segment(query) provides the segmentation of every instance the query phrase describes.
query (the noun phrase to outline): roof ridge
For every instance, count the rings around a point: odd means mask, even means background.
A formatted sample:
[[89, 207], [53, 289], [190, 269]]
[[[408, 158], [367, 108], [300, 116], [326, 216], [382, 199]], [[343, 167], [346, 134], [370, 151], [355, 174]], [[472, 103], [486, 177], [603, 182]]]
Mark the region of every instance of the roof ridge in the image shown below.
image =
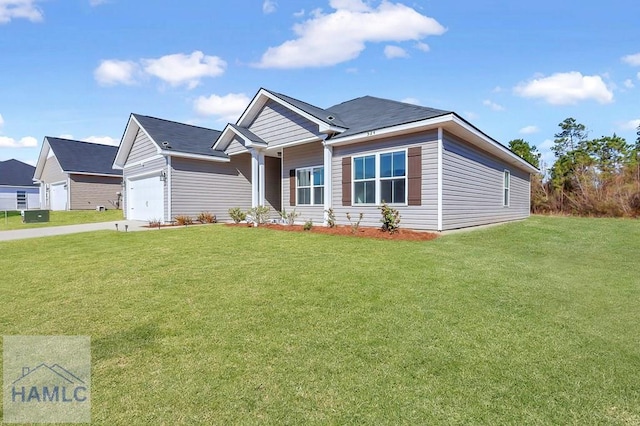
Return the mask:
[[81, 143], [99, 146], [115, 147], [116, 149], [117, 147], [116, 145], [112, 145], [95, 142], [86, 141], [74, 139], [65, 138], [50, 136], [45, 136], [46, 140], [52, 139], [67, 142]]
[[130, 113], [134, 116], [138, 116], [153, 119], [170, 123], [178, 124], [191, 127], [196, 128], [213, 131], [221, 132], [221, 130], [209, 128], [207, 127], [195, 125], [187, 123], [180, 122], [173, 120], [141, 114], [135, 113]]

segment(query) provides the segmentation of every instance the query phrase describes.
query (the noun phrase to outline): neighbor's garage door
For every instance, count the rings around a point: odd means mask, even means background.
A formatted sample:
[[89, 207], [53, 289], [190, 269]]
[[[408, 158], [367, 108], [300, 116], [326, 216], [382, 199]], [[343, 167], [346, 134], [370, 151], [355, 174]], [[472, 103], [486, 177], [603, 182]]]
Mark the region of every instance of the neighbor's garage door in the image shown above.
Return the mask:
[[153, 176], [136, 179], [134, 178], [128, 180], [128, 204], [128, 213], [127, 218], [131, 220], [142, 220], [147, 221], [152, 219], [163, 220], [164, 201], [163, 190], [163, 183], [158, 175]]
[[66, 183], [62, 183], [60, 184], [52, 184], [50, 187], [50, 210], [67, 210], [67, 190]]

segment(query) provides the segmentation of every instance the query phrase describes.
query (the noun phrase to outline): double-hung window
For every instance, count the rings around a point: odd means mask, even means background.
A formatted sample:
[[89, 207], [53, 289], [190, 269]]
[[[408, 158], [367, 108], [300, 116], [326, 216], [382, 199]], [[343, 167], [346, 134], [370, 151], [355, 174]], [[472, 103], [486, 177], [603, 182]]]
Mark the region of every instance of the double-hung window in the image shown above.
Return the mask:
[[297, 195], [296, 199], [298, 205], [324, 205], [324, 167], [310, 167], [310, 168], [296, 169], [296, 179]]
[[504, 170], [503, 183], [503, 205], [504, 207], [508, 207], [510, 203], [510, 173], [508, 170]]
[[391, 204], [405, 204], [407, 197], [407, 159], [406, 150], [382, 153], [357, 157], [353, 158], [354, 177], [353, 182], [354, 204], [380, 204], [384, 202]]

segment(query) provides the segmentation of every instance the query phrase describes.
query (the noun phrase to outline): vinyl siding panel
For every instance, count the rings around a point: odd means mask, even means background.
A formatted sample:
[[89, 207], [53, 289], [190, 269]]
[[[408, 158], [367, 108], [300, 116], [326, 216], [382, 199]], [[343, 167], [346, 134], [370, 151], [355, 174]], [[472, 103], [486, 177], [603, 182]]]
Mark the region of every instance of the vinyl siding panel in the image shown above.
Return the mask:
[[215, 215], [219, 221], [230, 221], [228, 210], [236, 206], [246, 211], [251, 207], [251, 158], [249, 154], [241, 154], [232, 157], [230, 163], [215, 162], [178, 158], [171, 158], [172, 216], [187, 215], [195, 219], [200, 212], [209, 212]]
[[139, 129], [133, 144], [126, 161], [125, 165], [133, 163], [144, 160], [151, 157], [158, 155], [157, 147], [153, 141], [140, 129]]
[[248, 152], [247, 150], [237, 137], [231, 141], [231, 142], [225, 151], [228, 155], [233, 155], [235, 154]]
[[343, 146], [335, 146], [332, 164], [333, 208], [338, 224], [344, 225], [348, 223], [345, 213], [351, 213], [352, 218], [357, 218], [360, 211], [364, 214], [361, 226], [380, 227], [380, 210], [374, 206], [342, 206], [342, 157], [354, 157], [384, 151], [414, 147], [421, 147], [422, 180], [421, 185], [421, 206], [402, 206], [394, 207], [401, 213], [401, 227], [424, 230], [437, 230], [437, 132], [431, 131], [421, 133]]
[[56, 157], [51, 155], [45, 162], [45, 163], [41, 177], [42, 181], [48, 184], [64, 181], [67, 179], [67, 174], [63, 172], [63, 171]]
[[[520, 219], [528, 217], [530, 208], [529, 197], [529, 174], [516, 169], [480, 150], [449, 134], [445, 133], [443, 141], [443, 230], [452, 229]], [[511, 172], [511, 201], [509, 207], [503, 207], [503, 176], [505, 168]]]
[[255, 134], [264, 140], [271, 146], [276, 146], [302, 140], [306, 140], [315, 137], [319, 137], [318, 126], [287, 108], [271, 100], [269, 100], [248, 128]]
[[104, 206], [109, 209], [116, 209], [114, 204], [117, 199], [116, 193], [122, 191], [121, 181], [123, 180], [119, 177], [88, 176], [83, 175], [71, 174], [69, 183], [70, 187], [70, 210], [95, 210], [97, 205]]
[[281, 183], [282, 181], [282, 198], [284, 201], [284, 210], [287, 212], [292, 212], [294, 208], [299, 215], [297, 221], [301, 223], [311, 219], [316, 224], [322, 224], [324, 220], [324, 205], [315, 206], [303, 205], [290, 206], [290, 197], [291, 191], [289, 177], [289, 170], [307, 167], [323, 166], [324, 161], [323, 147], [321, 142], [313, 142], [311, 143], [289, 147], [283, 149]]

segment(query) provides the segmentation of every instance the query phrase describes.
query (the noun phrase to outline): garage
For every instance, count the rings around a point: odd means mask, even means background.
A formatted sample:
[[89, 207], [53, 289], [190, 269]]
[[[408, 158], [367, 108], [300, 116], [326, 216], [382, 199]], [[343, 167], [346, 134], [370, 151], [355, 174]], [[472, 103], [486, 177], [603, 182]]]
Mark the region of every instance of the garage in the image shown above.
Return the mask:
[[59, 183], [57, 184], [51, 184], [50, 189], [50, 210], [67, 210], [67, 183]]
[[148, 221], [152, 219], [164, 221], [164, 186], [159, 175], [154, 175], [137, 178], [132, 178], [128, 179], [127, 190], [128, 199], [127, 200], [127, 208], [128, 212], [127, 217], [130, 220], [139, 220]]

